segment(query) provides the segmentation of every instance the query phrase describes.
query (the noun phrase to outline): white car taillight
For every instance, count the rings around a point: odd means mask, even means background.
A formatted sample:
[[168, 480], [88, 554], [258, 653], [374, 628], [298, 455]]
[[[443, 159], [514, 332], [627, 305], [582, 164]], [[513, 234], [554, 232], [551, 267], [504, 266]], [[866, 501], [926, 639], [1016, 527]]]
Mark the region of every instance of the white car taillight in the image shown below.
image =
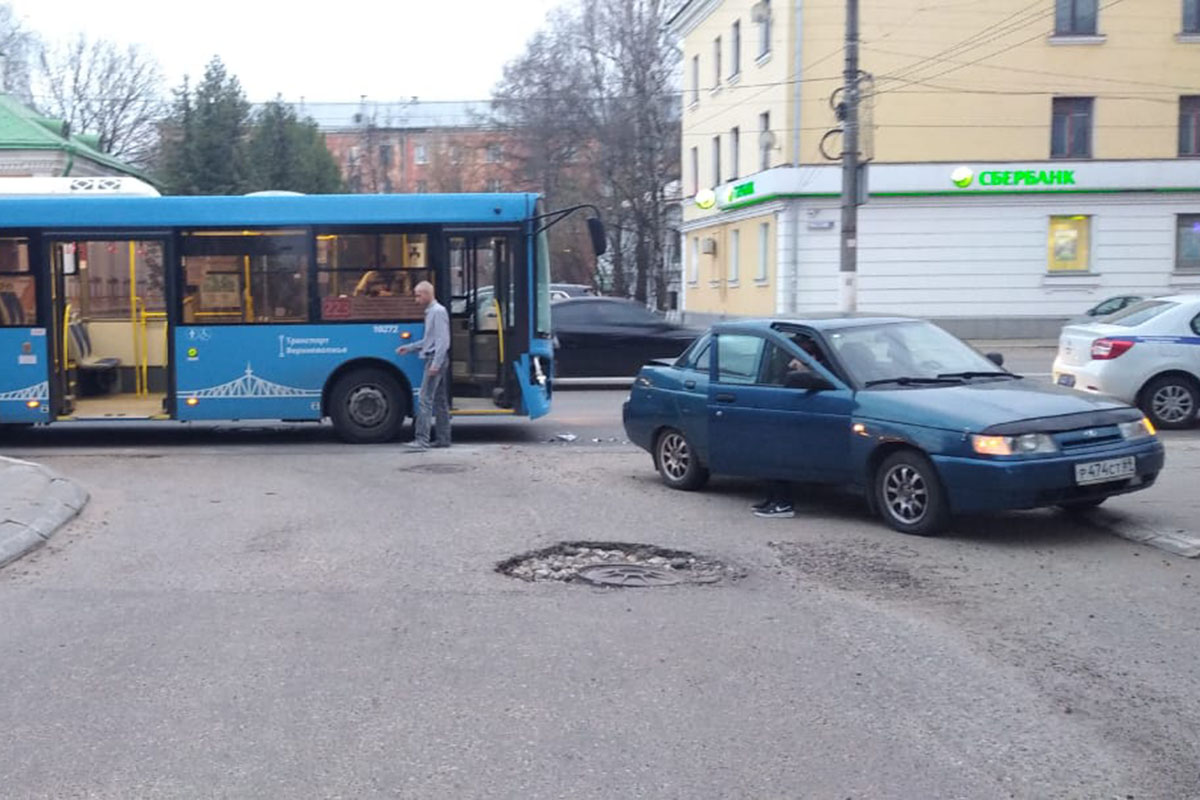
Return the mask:
[[1117, 358], [1129, 350], [1134, 346], [1135, 342], [1123, 339], [1119, 339], [1101, 338], [1094, 341], [1091, 348], [1091, 358], [1094, 360], [1109, 360]]

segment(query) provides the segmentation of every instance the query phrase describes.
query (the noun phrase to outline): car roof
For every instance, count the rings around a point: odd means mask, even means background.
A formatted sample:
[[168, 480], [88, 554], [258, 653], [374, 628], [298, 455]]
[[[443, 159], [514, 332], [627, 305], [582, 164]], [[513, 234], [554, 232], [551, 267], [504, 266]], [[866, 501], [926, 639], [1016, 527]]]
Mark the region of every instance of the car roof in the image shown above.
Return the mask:
[[764, 331], [773, 329], [778, 326], [799, 326], [808, 327], [818, 331], [830, 331], [884, 324], [919, 322], [917, 318], [896, 316], [830, 314], [815, 314], [798, 317], [750, 319], [720, 322], [713, 325], [713, 329], [719, 331]]
[[573, 305], [614, 303], [627, 304], [634, 304], [640, 307], [646, 307], [641, 303], [631, 299], [615, 297], [595, 296], [575, 296], [563, 300], [556, 304], [557, 306]]

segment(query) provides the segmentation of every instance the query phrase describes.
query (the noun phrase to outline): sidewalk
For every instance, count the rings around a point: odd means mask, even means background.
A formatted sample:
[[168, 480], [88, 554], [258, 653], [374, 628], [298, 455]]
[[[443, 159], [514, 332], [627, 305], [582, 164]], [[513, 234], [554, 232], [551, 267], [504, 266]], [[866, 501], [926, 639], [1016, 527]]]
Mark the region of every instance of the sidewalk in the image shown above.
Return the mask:
[[40, 465], [29, 462], [0, 457], [0, 568], [44, 544], [60, 528], [79, 513], [88, 500], [88, 493], [77, 484]]

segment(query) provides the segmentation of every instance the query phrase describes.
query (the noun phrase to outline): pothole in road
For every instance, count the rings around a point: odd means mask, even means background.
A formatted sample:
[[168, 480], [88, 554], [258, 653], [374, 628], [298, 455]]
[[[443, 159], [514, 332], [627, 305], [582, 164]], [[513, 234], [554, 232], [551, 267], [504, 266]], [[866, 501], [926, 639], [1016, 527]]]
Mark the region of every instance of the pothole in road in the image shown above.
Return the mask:
[[510, 558], [497, 565], [497, 572], [529, 582], [577, 582], [597, 586], [628, 588], [646, 588], [683, 584], [713, 584], [741, 576], [737, 570], [717, 560], [686, 551], [661, 548], [653, 545], [609, 542], [576, 541], [566, 542]]
[[473, 467], [465, 464], [451, 463], [428, 463], [408, 467], [398, 468], [398, 471], [402, 472], [432, 474], [454, 474], [463, 473], [472, 470]]

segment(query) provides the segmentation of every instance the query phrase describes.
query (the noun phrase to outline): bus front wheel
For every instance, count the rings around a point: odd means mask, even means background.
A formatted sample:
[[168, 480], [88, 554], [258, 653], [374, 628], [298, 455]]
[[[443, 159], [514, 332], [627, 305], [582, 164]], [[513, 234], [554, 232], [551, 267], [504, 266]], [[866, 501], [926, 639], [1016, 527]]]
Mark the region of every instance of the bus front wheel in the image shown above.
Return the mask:
[[399, 381], [387, 371], [376, 368], [360, 368], [350, 372], [338, 379], [331, 390], [329, 408], [335, 431], [344, 441], [352, 443], [379, 443], [393, 440], [398, 434], [408, 413], [408, 406]]

